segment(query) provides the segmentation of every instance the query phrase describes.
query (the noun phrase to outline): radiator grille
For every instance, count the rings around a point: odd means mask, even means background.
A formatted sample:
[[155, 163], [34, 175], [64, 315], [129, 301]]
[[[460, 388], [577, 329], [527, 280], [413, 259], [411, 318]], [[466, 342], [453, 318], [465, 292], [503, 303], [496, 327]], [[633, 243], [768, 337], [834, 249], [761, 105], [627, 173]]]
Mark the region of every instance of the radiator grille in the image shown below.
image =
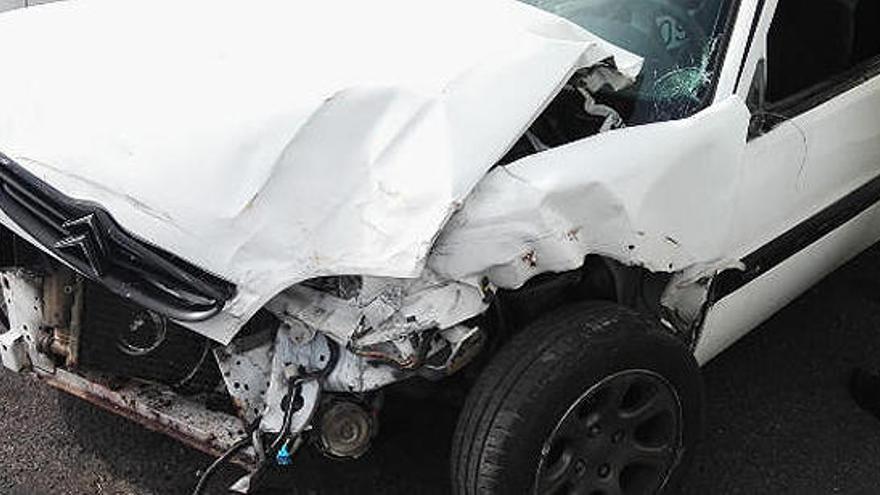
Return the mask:
[[235, 293], [235, 286], [186, 262], [179, 258], [133, 236], [122, 229], [105, 210], [93, 203], [72, 199], [45, 184], [0, 152], [0, 208], [22, 228], [61, 259], [85, 276], [105, 286], [114, 293], [134, 301], [140, 305], [181, 321], [199, 321], [215, 315]]

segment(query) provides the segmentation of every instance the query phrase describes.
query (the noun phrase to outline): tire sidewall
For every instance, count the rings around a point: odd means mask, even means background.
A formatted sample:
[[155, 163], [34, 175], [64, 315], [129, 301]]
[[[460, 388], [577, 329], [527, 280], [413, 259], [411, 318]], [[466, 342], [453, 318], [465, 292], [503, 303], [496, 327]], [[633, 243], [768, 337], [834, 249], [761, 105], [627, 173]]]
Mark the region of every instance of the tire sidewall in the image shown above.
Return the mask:
[[[516, 399], [504, 401], [496, 414], [498, 432], [489, 432], [484, 464], [504, 471], [504, 476], [481, 477], [476, 490], [482, 493], [532, 493], [542, 447], [570, 407], [593, 387], [605, 379], [619, 373], [634, 370], [653, 372], [664, 378], [676, 393], [681, 407], [680, 449], [677, 463], [667, 481], [667, 490], [678, 485], [700, 434], [703, 422], [703, 389], [698, 367], [692, 355], [684, 345], [649, 320], [638, 317], [602, 321], [598, 326], [595, 320], [604, 318], [602, 312], [592, 311], [593, 318], [586, 318], [571, 328], [544, 337], [555, 341], [543, 349], [510, 390], [510, 396]], [[547, 325], [538, 320], [535, 325], [539, 328]], [[529, 338], [529, 331], [518, 338]]]

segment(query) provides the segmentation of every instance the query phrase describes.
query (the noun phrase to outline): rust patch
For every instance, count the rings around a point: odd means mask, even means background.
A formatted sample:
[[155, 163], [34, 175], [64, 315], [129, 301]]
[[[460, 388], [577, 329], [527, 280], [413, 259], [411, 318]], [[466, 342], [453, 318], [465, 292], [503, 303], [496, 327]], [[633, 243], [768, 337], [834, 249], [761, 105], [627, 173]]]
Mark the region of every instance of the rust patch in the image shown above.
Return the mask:
[[531, 250], [524, 254], [521, 258], [523, 262], [532, 268], [536, 268], [538, 265], [538, 261], [537, 254], [535, 250]]
[[[135, 384], [112, 389], [101, 383], [99, 378], [87, 377], [59, 369], [54, 375], [33, 375], [38, 379], [59, 390], [84, 400], [115, 414], [136, 422], [149, 429], [166, 435], [209, 455], [220, 456], [244, 435], [245, 425], [237, 417], [208, 410], [202, 405], [184, 398], [163, 386], [148, 384]], [[253, 451], [248, 449], [233, 457], [232, 462], [246, 469], [254, 468], [256, 461]]]

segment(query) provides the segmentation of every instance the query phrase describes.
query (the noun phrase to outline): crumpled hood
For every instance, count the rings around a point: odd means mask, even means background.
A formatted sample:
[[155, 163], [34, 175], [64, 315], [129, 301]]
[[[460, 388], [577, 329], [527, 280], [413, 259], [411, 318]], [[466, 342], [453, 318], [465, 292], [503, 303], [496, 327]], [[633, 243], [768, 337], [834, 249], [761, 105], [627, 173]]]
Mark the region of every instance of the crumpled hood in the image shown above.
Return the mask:
[[0, 150], [67, 195], [100, 203], [130, 232], [237, 284], [240, 292], [219, 318], [205, 323], [203, 333], [227, 342], [242, 323], [275, 294], [292, 284], [321, 275], [352, 274], [399, 277], [418, 277], [439, 230], [486, 172], [503, 155], [574, 72], [612, 56], [623, 73], [635, 77], [640, 60], [600, 40], [567, 21], [512, 0], [345, 0], [336, 2], [273, 0], [74, 0], [0, 15]]

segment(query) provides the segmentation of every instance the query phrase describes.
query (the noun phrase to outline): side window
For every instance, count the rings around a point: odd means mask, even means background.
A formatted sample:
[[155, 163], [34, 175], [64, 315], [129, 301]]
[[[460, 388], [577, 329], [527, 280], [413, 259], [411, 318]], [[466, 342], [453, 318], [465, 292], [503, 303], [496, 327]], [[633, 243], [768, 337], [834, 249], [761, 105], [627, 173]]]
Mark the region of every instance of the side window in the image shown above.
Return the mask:
[[821, 84], [848, 71], [860, 63], [880, 55], [880, 31], [876, 27], [880, 12], [880, 0], [780, 0], [768, 37], [768, 75], [767, 102], [777, 102]]
[[880, 56], [880, 29], [878, 29], [878, 22], [880, 22], [880, 0], [860, 0], [857, 6], [855, 15], [856, 21], [856, 29], [854, 41], [853, 60], [856, 64]]

